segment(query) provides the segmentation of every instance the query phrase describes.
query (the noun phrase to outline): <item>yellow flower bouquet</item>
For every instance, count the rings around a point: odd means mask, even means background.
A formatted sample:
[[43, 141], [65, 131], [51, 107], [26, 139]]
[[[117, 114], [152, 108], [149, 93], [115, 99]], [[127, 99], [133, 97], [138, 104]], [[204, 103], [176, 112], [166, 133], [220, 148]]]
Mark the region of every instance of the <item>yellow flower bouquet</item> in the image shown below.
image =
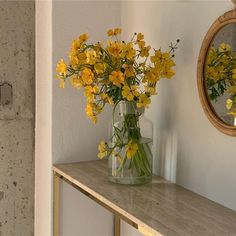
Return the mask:
[[226, 99], [226, 107], [228, 110], [228, 115], [232, 115], [236, 119], [236, 53], [232, 49], [232, 48], [229, 44], [222, 42], [219, 47], [211, 46], [211, 47], [208, 53], [206, 64], [205, 74], [206, 82], [206, 87], [208, 91], [208, 96], [211, 101], [217, 101], [219, 97], [223, 96], [226, 92], [230, 98]]
[[[106, 43], [88, 43], [88, 34], [83, 34], [73, 40], [69, 54], [69, 62], [67, 65], [62, 58], [57, 65], [57, 77], [60, 81], [60, 87], [64, 89], [66, 80], [70, 79], [70, 84], [77, 89], [83, 89], [87, 101], [87, 105], [85, 111], [88, 117], [96, 124], [97, 118], [106, 104], [113, 106], [112, 127], [112, 133], [110, 142], [101, 141], [98, 147], [99, 152], [97, 156], [101, 159], [109, 155], [117, 164], [111, 163], [112, 168], [110, 181], [124, 183], [142, 183], [150, 181], [152, 174], [150, 142], [142, 142], [146, 138], [141, 135], [140, 125], [140, 118], [145, 108], [147, 108], [151, 102], [151, 96], [156, 94], [156, 85], [159, 80], [163, 78], [171, 79], [175, 73], [173, 68], [175, 64], [173, 60], [175, 50], [179, 41], [174, 44], [171, 43], [169, 51], [164, 52], [160, 49], [155, 49], [151, 50], [151, 46], [147, 46], [142, 33], [134, 34], [128, 43], [119, 39], [121, 32], [120, 28], [111, 29], [107, 32], [109, 39]], [[122, 119], [117, 123], [115, 120], [115, 113], [118, 103], [121, 108]], [[122, 181], [121, 179], [128, 176], [131, 181]]]

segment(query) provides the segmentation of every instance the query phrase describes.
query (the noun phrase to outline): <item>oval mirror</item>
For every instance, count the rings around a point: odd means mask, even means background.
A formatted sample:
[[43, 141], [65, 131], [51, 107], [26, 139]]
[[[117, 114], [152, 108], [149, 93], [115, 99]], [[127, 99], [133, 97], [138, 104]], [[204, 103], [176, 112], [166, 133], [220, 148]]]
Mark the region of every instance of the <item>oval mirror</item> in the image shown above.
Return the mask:
[[236, 11], [231, 11], [226, 13], [215, 21], [204, 38], [200, 52], [198, 62], [198, 87], [201, 103], [208, 118], [214, 126], [222, 132], [229, 135], [236, 136]]

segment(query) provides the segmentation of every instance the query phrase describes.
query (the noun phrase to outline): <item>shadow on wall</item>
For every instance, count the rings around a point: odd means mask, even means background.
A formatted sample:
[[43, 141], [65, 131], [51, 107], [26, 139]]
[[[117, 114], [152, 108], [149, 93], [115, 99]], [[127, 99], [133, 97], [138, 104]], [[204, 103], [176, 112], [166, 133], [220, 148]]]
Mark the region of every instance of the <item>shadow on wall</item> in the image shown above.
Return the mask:
[[160, 154], [159, 152], [160, 158], [160, 175], [164, 178], [174, 183], [176, 182], [177, 159], [177, 155], [178, 141], [176, 133], [172, 132], [164, 132], [161, 138], [160, 147]]

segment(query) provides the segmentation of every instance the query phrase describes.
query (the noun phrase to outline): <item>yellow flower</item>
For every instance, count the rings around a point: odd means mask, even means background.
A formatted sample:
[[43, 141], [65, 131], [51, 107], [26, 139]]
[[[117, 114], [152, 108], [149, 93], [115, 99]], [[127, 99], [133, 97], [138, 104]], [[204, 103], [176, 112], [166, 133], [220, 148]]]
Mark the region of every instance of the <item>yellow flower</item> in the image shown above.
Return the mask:
[[137, 90], [137, 86], [135, 85], [131, 85], [131, 87], [125, 85], [123, 88], [122, 93], [123, 98], [126, 98], [128, 101], [132, 101], [136, 95], [137, 98], [139, 96], [139, 92]]
[[100, 95], [102, 99], [105, 103], [109, 103], [111, 105], [115, 104], [114, 103], [112, 98], [107, 95], [109, 94], [103, 93]]
[[146, 46], [148, 47], [141, 47], [140, 57], [141, 56], [142, 57], [148, 57], [149, 56], [149, 52], [151, 48], [151, 46]]
[[139, 65], [141, 68], [144, 73], [146, 69], [146, 63], [144, 62], [140, 63], [139, 64]]
[[107, 147], [107, 143], [103, 141], [101, 141], [98, 147], [98, 152], [99, 150], [98, 157], [101, 159], [107, 156], [108, 154]]
[[170, 79], [171, 78], [175, 75], [175, 71], [174, 70], [170, 68], [166, 68], [166, 70], [165, 68], [163, 72], [162, 70], [161, 76], [164, 78]]
[[82, 77], [76, 76], [72, 77], [71, 77], [70, 81], [72, 86], [78, 89], [79, 88], [83, 86], [83, 82], [81, 78]]
[[140, 49], [144, 47], [145, 45], [145, 41], [142, 39], [144, 39], [144, 35], [142, 33], [138, 33], [136, 39], [135, 44], [139, 44], [138, 45]]
[[85, 53], [83, 51], [81, 54], [80, 52], [77, 56], [79, 61], [79, 64], [82, 64], [86, 62], [87, 57]]
[[87, 58], [87, 57], [85, 53], [78, 53], [74, 51], [71, 50], [69, 53], [70, 65], [71, 65], [73, 69], [77, 69], [78, 65], [81, 64], [85, 63]]
[[235, 95], [236, 93], [236, 86], [230, 86], [227, 90], [227, 92], [233, 95]]
[[138, 33], [137, 35], [136, 42], [137, 43], [143, 40], [144, 39], [144, 35], [142, 33]]
[[141, 94], [138, 99], [137, 104], [136, 104], [138, 108], [144, 107], [148, 107], [148, 106], [151, 102], [150, 96], [149, 98], [146, 94]]
[[236, 111], [232, 111], [234, 112], [230, 112], [226, 114], [234, 116], [235, 119], [236, 117]]
[[96, 52], [95, 50], [88, 50], [90, 51], [86, 51], [86, 58], [87, 56], [86, 62], [89, 64], [94, 65], [96, 62], [96, 55], [97, 57]]
[[223, 44], [222, 42], [219, 48], [219, 52], [227, 52], [231, 50], [231, 46], [230, 45], [223, 42]]
[[206, 78], [208, 78], [214, 80], [216, 82], [224, 76], [224, 67], [222, 66], [218, 66], [216, 67], [207, 67], [206, 71], [207, 75]]
[[92, 103], [88, 103], [85, 109], [85, 111], [87, 115], [92, 121], [94, 123], [98, 122], [97, 121], [96, 112], [95, 114], [96, 108], [96, 104]]
[[67, 70], [67, 66], [64, 61], [63, 59], [60, 59], [58, 63], [57, 62], [57, 66], [56, 71], [57, 71], [59, 75], [64, 76], [66, 75]]
[[227, 99], [226, 102], [226, 108], [229, 110], [232, 108], [233, 102], [231, 99]]
[[160, 65], [164, 66], [166, 65], [170, 66], [174, 66], [175, 64], [171, 58], [171, 57], [170, 53], [166, 52], [162, 52], [161, 50], [157, 50], [156, 52], [155, 50], [155, 55], [150, 57], [152, 63], [154, 63], [156, 65], [160, 66]]
[[232, 72], [232, 77], [235, 81], [236, 79], [236, 69], [233, 69]]
[[70, 51], [72, 52], [69, 52], [70, 65], [71, 65], [73, 69], [76, 69], [79, 63], [79, 59], [78, 58], [77, 53], [74, 52], [74, 51]]
[[97, 86], [87, 86], [86, 85], [84, 94], [87, 99], [88, 102], [93, 102], [95, 99], [96, 94], [98, 93], [99, 89]]
[[131, 141], [125, 146], [126, 152], [126, 154], [127, 158], [131, 158], [135, 155], [138, 150], [138, 145], [136, 143], [132, 143], [132, 141]]
[[139, 49], [140, 49], [144, 48], [146, 43], [144, 42], [146, 41], [139, 41], [138, 43]]
[[105, 69], [105, 64], [101, 63], [96, 63], [94, 66], [94, 68], [97, 74], [101, 74], [104, 73]]
[[108, 37], [109, 36], [113, 36], [114, 35], [114, 31], [111, 29], [110, 28], [107, 32]]
[[156, 95], [157, 94], [156, 89], [154, 86], [150, 85], [146, 86], [145, 87], [145, 93], [152, 95]]
[[127, 78], [132, 77], [136, 76], [135, 75], [134, 67], [131, 65], [127, 65], [127, 64], [123, 67], [125, 68], [125, 72], [124, 73]]
[[125, 57], [130, 60], [131, 59], [135, 56], [136, 52], [137, 51], [133, 48], [133, 44], [134, 43], [130, 42], [129, 43], [124, 45], [121, 56], [122, 58]]
[[89, 37], [87, 33], [85, 33], [81, 35], [80, 34], [79, 39], [82, 43], [88, 40]]
[[65, 88], [65, 79], [64, 78], [60, 78], [60, 83], [59, 87], [63, 89]]
[[115, 28], [114, 30], [110, 29], [107, 31], [107, 35], [110, 36], [115, 36], [119, 34], [121, 34], [121, 28]]
[[115, 85], [118, 87], [121, 87], [122, 84], [124, 84], [124, 74], [120, 71], [112, 71], [111, 75], [109, 75], [109, 81], [110, 81]]
[[116, 58], [121, 56], [123, 48], [123, 43], [119, 42], [110, 42], [107, 48], [107, 50], [112, 56]]
[[144, 81], [142, 82], [146, 82], [147, 81], [151, 83], [154, 83], [160, 80], [160, 72], [158, 67], [154, 67], [156, 68], [151, 68], [150, 71], [147, 72], [144, 78]]
[[93, 83], [94, 75], [91, 69], [87, 68], [85, 68], [82, 72], [81, 79], [82, 77], [83, 83], [84, 84], [89, 85]]
[[210, 46], [212, 47], [210, 48], [207, 56], [207, 60], [206, 64], [209, 65], [207, 64], [211, 64], [211, 63], [217, 56], [216, 48], [214, 46]]
[[71, 46], [71, 50], [72, 52], [76, 52], [81, 48], [82, 44], [81, 40], [79, 39], [74, 39], [72, 42]]
[[114, 35], [122, 34], [121, 33], [121, 28], [115, 28], [114, 31]]

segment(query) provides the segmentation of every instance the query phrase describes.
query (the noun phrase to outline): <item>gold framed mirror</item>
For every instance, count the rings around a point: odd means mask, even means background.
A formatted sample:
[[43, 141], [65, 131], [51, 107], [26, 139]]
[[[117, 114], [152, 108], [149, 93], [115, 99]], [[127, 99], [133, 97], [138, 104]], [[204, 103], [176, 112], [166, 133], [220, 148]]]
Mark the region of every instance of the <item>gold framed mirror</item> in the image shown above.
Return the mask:
[[212, 124], [219, 130], [227, 135], [236, 136], [236, 11], [232, 10], [219, 17], [212, 25], [208, 31], [203, 41], [199, 54], [197, 72], [197, 81], [200, 100], [205, 113]]

